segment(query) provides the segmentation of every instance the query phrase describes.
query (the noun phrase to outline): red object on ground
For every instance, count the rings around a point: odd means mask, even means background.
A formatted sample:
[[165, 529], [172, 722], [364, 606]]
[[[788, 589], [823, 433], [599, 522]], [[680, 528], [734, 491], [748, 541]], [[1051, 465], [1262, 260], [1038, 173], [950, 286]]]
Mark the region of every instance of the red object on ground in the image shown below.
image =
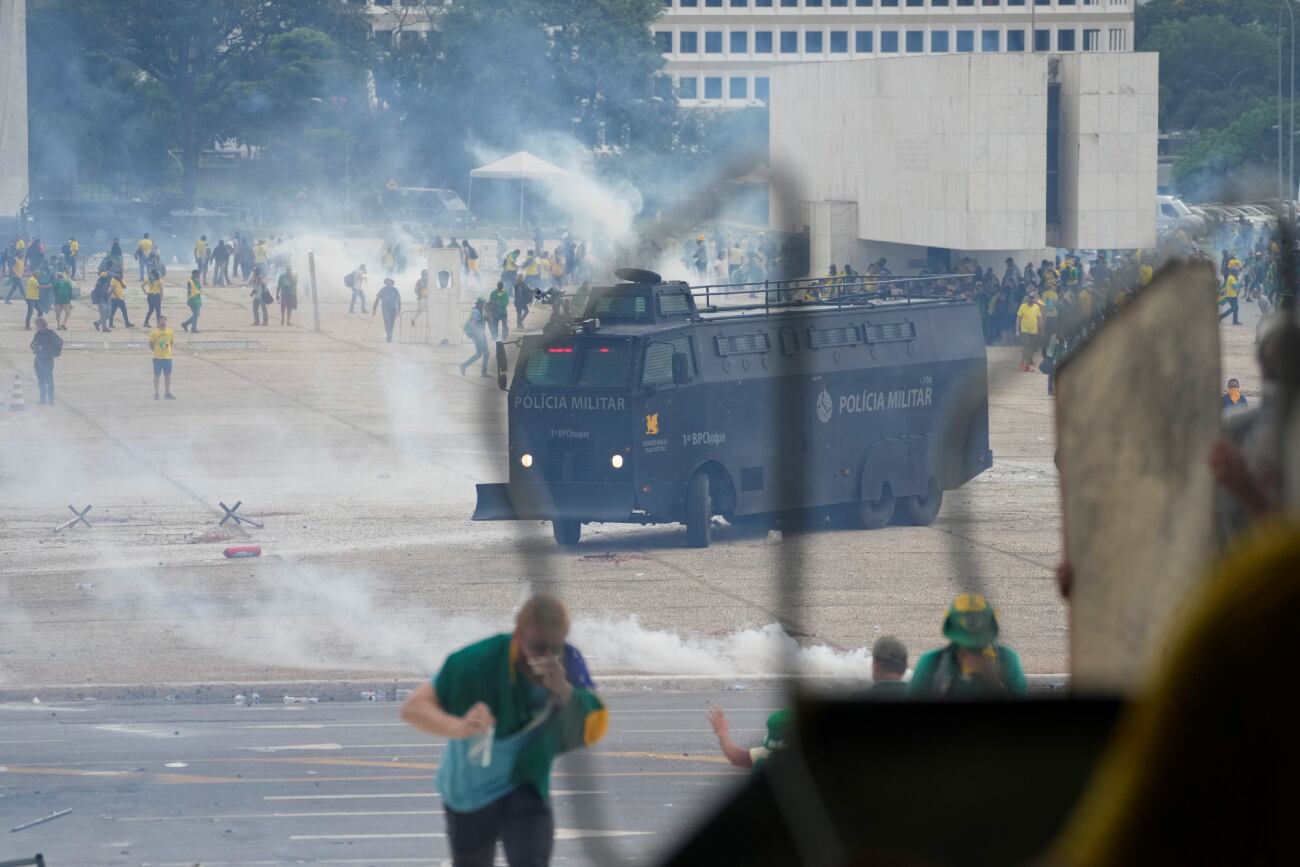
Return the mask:
[[262, 553], [260, 545], [250, 545], [246, 546], [237, 546], [227, 547], [223, 552], [225, 557], [229, 558], [252, 557], [259, 557]]

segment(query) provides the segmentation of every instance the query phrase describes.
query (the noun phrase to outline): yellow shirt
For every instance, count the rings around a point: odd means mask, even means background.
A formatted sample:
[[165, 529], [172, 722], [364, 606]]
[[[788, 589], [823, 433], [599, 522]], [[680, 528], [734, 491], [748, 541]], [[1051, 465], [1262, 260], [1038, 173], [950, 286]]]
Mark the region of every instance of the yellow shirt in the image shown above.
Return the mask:
[[1229, 275], [1225, 283], [1223, 294], [1225, 298], [1234, 298], [1238, 297], [1238, 281], [1235, 275]]
[[111, 279], [110, 286], [110, 291], [112, 298], [119, 300], [124, 299], [125, 289], [124, 284], [115, 277]]
[[1038, 335], [1039, 331], [1039, 325], [1042, 314], [1042, 309], [1038, 304], [1026, 301], [1022, 303], [1017, 312], [1017, 320], [1022, 334]]
[[255, 263], [261, 264], [265, 264], [267, 260], [267, 251], [265, 245], [259, 244], [253, 248], [254, 259]]
[[23, 259], [20, 258], [13, 261], [12, 266], [12, 271], [14, 276], [20, 278], [25, 274], [25, 263]]
[[174, 331], [170, 328], [156, 328], [150, 334], [149, 341], [155, 359], [166, 360], [171, 360], [174, 341]]
[[17, 251], [21, 252], [26, 249], [26, 242], [20, 239], [16, 241], [15, 247]]
[[206, 257], [207, 247], [206, 242], [201, 240], [196, 241], [194, 250], [196, 258], [202, 258]]
[[1041, 299], [1045, 315], [1050, 318], [1056, 317], [1059, 314], [1057, 308], [1059, 300], [1058, 294], [1054, 289], [1049, 286], [1041, 295]]
[[155, 294], [161, 294], [163, 290], [163, 285], [161, 280], [150, 280], [145, 283], [144, 289], [145, 293], [150, 295]]
[[71, 252], [75, 257], [79, 252], [79, 243], [75, 240], [71, 240], [69, 243], [69, 248]]
[[1143, 286], [1149, 284], [1153, 277], [1153, 270], [1151, 266], [1147, 265], [1142, 265], [1140, 268], [1140, 281]]
[[1091, 294], [1085, 289], [1080, 291], [1078, 298], [1078, 304], [1081, 317], [1086, 320], [1091, 318], [1093, 309]]
[[148, 257], [152, 251], [155, 243], [150, 239], [146, 238], [139, 242], [137, 249], [143, 256]]
[[201, 295], [201, 289], [198, 282], [191, 278], [187, 279], [187, 299], [192, 299]]
[[25, 294], [25, 298], [29, 300], [35, 300], [39, 299], [39, 282], [36, 276], [32, 275], [28, 279], [26, 283]]

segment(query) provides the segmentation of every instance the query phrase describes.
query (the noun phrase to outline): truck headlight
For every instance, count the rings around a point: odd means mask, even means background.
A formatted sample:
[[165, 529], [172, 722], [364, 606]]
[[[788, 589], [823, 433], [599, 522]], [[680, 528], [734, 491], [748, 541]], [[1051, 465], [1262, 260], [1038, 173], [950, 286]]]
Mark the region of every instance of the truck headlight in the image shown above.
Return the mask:
[[529, 468], [533, 465], [533, 459], [532, 455], [528, 453], [523, 453], [520, 458], [520, 463], [522, 467], [526, 469]]
[[624, 457], [620, 454], [616, 453], [611, 456], [611, 466], [615, 469], [621, 469], [624, 464]]

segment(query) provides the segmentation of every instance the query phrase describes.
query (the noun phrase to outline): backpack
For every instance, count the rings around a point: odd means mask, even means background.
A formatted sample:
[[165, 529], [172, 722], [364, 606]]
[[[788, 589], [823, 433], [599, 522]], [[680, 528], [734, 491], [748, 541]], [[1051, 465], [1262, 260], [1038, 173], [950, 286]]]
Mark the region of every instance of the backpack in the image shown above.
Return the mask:
[[356, 276], [356, 272], [352, 272], [345, 276], [344, 281], [346, 287], [350, 289], [355, 288]]

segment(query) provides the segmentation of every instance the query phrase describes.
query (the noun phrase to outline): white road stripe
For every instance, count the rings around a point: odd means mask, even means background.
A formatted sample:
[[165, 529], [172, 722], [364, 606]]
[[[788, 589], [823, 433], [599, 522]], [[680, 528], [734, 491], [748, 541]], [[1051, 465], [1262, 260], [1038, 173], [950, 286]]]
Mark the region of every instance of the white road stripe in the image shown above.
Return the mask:
[[[307, 800], [311, 801], [328, 800], [373, 799], [428, 798], [436, 798], [441, 797], [437, 792], [423, 792], [391, 793], [335, 794], [297, 795], [284, 795], [262, 796], [263, 800], [270, 801], [292, 801]], [[569, 790], [551, 789], [550, 796], [602, 795], [608, 794], [608, 791], [588, 790]]]
[[59, 743], [64, 741], [64, 739], [25, 739], [21, 740], [0, 740], [0, 744], [16, 744], [39, 743]]
[[443, 810], [411, 810], [409, 811], [354, 811], [320, 812], [262, 813], [207, 815], [159, 816], [145, 817], [116, 817], [116, 821], [131, 822], [179, 820], [198, 820], [267, 819], [340, 817], [410, 816], [443, 815]]
[[[245, 729], [300, 729], [355, 728], [386, 728], [390, 727], [409, 728], [405, 722], [376, 722], [374, 723], [313, 723], [291, 724], [259, 724], [240, 726]], [[691, 714], [704, 713], [706, 709], [702, 708], [664, 709], [611, 709], [610, 713], [614, 715], [664, 714]], [[728, 708], [728, 714], [749, 713], [771, 713], [772, 707], [750, 707], [748, 708]]]
[[[618, 735], [624, 734], [675, 733], [710, 734], [713, 733], [711, 729], [660, 729], [642, 730], [614, 729], [612, 733]], [[765, 727], [758, 728], [754, 727], [730, 727], [730, 731], [735, 732], [762, 732], [767, 731]]]
[[[332, 840], [420, 839], [438, 839], [447, 837], [445, 833], [435, 832], [419, 833], [317, 835], [292, 835], [288, 838], [293, 841]], [[555, 840], [576, 840], [581, 839], [638, 836], [648, 836], [654, 833], [649, 831], [595, 830], [556, 828], [555, 833]]]
[[446, 833], [432, 832], [426, 833], [362, 834], [338, 835], [291, 835], [288, 840], [295, 841], [332, 840], [365, 840], [388, 839], [440, 839], [446, 837]]
[[267, 752], [298, 751], [336, 751], [344, 748], [341, 744], [333, 743], [321, 743], [317, 744], [305, 744], [261, 747], [244, 747], [239, 749], [246, 751]]

